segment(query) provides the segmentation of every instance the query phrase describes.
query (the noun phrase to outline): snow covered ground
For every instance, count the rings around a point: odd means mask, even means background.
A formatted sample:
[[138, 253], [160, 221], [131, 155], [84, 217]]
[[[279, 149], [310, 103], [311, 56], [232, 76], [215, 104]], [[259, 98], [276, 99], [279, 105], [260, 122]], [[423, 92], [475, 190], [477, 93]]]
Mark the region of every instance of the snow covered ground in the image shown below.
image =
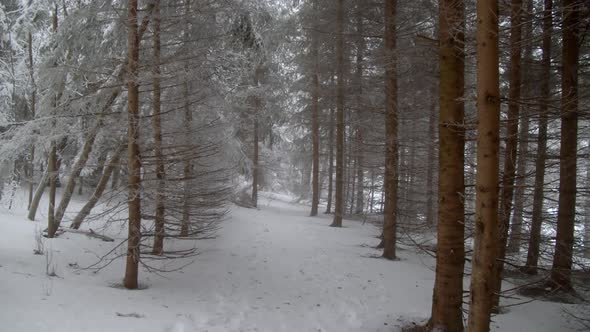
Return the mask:
[[[112, 249], [114, 244], [67, 232], [55, 240], [44, 239], [46, 255], [33, 255], [36, 229], [45, 227], [46, 203], [42, 204], [38, 218], [41, 222], [26, 221], [23, 202], [9, 210], [0, 206], [0, 307], [0, 331], [36, 332], [41, 331], [139, 331], [144, 332], [191, 331], [398, 331], [404, 321], [421, 320], [429, 316], [434, 276], [434, 260], [409, 248], [400, 248], [401, 260], [393, 262], [373, 257], [380, 252], [371, 248], [379, 242], [375, 237], [379, 232], [374, 226], [354, 221], [345, 221], [342, 230], [328, 227], [331, 220], [326, 216], [308, 218], [309, 207], [289, 203], [290, 197], [266, 194], [261, 199], [259, 210], [235, 207], [215, 239], [198, 241], [197, 246], [201, 254], [194, 258], [195, 262], [179, 271], [162, 275], [141, 271], [141, 281], [148, 289], [130, 291], [113, 286], [121, 283], [125, 263], [121, 258], [97, 273], [79, 269], [96, 262], [100, 256]], [[492, 326], [495, 331], [574, 331], [575, 327], [563, 312], [564, 305], [536, 301], [525, 305], [511, 308], [508, 313], [495, 318]], [[125, 230], [118, 226], [111, 226], [106, 234], [120, 239], [124, 238]], [[58, 276], [50, 277], [46, 273], [48, 264]], [[71, 209], [76, 210], [83, 202], [74, 200]]]

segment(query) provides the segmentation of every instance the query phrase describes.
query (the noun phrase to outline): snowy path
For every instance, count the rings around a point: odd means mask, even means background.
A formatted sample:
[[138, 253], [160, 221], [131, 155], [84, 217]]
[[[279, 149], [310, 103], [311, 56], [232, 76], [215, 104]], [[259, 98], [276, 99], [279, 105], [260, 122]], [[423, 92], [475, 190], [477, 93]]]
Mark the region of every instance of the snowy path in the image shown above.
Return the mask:
[[[51, 247], [58, 277], [50, 278], [45, 275], [45, 257], [32, 255], [35, 226], [18, 214], [1, 214], [0, 232], [11, 237], [0, 242], [0, 331], [139, 331], [143, 332], [188, 331], [397, 331], [398, 318], [417, 319], [428, 316], [434, 275], [432, 259], [407, 250], [400, 250], [401, 261], [393, 262], [370, 257], [379, 253], [370, 247], [378, 242], [375, 236], [378, 232], [374, 226], [347, 220], [343, 229], [329, 228], [330, 219], [325, 216], [307, 218], [308, 208], [288, 203], [278, 195], [262, 197], [259, 210], [237, 208], [224, 223], [217, 239], [198, 242], [201, 253], [193, 264], [180, 271], [161, 276], [142, 271], [142, 280], [150, 288], [139, 291], [129, 291], [108, 286], [121, 280], [124, 262], [119, 260], [97, 274], [72, 269], [69, 264], [85, 265], [96, 261], [96, 255], [110, 249], [112, 245], [71, 233], [46, 245]], [[503, 331], [532, 330], [539, 331], [568, 331], [558, 305], [535, 302], [525, 306], [516, 308], [496, 321]], [[134, 314], [139, 317], [122, 317], [117, 315]]]

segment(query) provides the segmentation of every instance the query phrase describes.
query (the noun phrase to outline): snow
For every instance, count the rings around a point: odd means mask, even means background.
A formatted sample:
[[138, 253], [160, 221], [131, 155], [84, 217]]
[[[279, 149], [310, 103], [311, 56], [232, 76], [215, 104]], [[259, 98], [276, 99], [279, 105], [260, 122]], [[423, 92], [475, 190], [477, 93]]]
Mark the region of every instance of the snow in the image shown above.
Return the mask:
[[[258, 209], [247, 209], [235, 207], [215, 239], [197, 241], [196, 245], [200, 253], [192, 264], [179, 271], [161, 275], [142, 271], [141, 280], [146, 289], [131, 291], [114, 286], [120, 284], [125, 263], [121, 258], [97, 273], [77, 268], [90, 265], [116, 245], [79, 234], [66, 233], [55, 239], [45, 239], [45, 251], [53, 256], [49, 265], [47, 255], [34, 255], [35, 233], [44, 223], [27, 221], [25, 215], [24, 194], [19, 193], [16, 199], [22, 201], [10, 211], [0, 206], [0, 267], [0, 331], [130, 331], [153, 332], [234, 331], [397, 331], [404, 322], [423, 320], [429, 316], [434, 278], [434, 259], [408, 248], [399, 248], [399, 262], [375, 258], [380, 252], [370, 247], [377, 244], [379, 231], [372, 224], [346, 220], [342, 229], [328, 227], [331, 220], [328, 216], [308, 217], [309, 207], [291, 203], [288, 195], [262, 194]], [[508, 313], [495, 317], [492, 327], [495, 331], [573, 331], [575, 326], [571, 325], [560, 304], [536, 301], [509, 309]], [[105, 233], [120, 240], [124, 238], [125, 229], [112, 225]], [[85, 202], [78, 195], [72, 203], [71, 211], [75, 211]], [[38, 219], [45, 220], [46, 202], [42, 202]], [[46, 271], [48, 265], [55, 268], [56, 277], [48, 277]]]

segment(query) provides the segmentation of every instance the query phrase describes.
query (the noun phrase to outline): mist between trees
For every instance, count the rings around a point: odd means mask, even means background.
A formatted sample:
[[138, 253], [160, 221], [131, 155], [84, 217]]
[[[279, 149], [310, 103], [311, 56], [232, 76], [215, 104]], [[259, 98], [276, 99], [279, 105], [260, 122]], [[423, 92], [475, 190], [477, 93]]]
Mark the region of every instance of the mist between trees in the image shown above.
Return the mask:
[[[590, 180], [588, 111], [590, 72], [589, 3], [581, 0], [420, 0], [254, 1], [66, 0], [38, 1], [4, 0], [0, 7], [0, 199], [10, 209], [17, 190], [28, 191], [29, 219], [41, 221], [37, 209], [44, 194], [49, 197], [45, 235], [51, 238], [103, 217], [127, 229], [125, 252], [100, 258], [94, 269], [126, 259], [125, 288], [137, 289], [140, 264], [164, 273], [149, 262], [198, 255], [193, 240], [213, 238], [233, 204], [258, 209], [258, 190], [290, 193], [311, 206], [310, 215], [333, 214], [332, 226], [341, 227], [350, 219], [382, 225], [383, 258], [397, 260], [396, 243], [410, 243], [437, 257], [431, 319], [421, 328], [435, 331], [488, 331], [492, 313], [502, 314], [503, 297], [517, 292], [562, 301], [585, 301], [590, 254]], [[80, 212], [68, 210], [69, 201], [78, 194], [88, 200]], [[504, 277], [516, 278], [522, 286], [512, 290], [500, 289]], [[413, 239], [435, 233], [436, 245], [425, 246]], [[470, 290], [463, 285], [464, 276], [471, 276]], [[97, 204], [110, 207], [96, 212]]]

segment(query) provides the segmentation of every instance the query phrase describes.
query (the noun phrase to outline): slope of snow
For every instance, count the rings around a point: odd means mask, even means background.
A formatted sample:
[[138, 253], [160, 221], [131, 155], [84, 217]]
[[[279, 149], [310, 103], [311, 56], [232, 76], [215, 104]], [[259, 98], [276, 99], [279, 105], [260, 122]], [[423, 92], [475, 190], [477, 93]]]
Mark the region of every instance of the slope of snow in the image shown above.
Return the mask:
[[[432, 259], [405, 247], [399, 250], [400, 261], [391, 262], [374, 257], [380, 252], [371, 248], [379, 242], [375, 237], [379, 232], [373, 225], [345, 220], [342, 230], [328, 227], [331, 220], [326, 216], [308, 218], [308, 207], [291, 204], [287, 196], [265, 194], [261, 200], [259, 210], [235, 208], [215, 239], [198, 241], [196, 245], [200, 253], [192, 264], [179, 271], [162, 275], [142, 271], [141, 280], [147, 289], [132, 291], [113, 286], [121, 283], [125, 262], [120, 258], [97, 273], [77, 268], [93, 264], [124, 238], [126, 229], [113, 225], [106, 234], [118, 238], [115, 244], [88, 238], [83, 235], [66, 233], [56, 239], [45, 239], [46, 255], [33, 255], [36, 229], [44, 228], [44, 223], [26, 221], [23, 204], [12, 211], [0, 208], [0, 270], [0, 331], [139, 331], [143, 332], [244, 331], [398, 331], [402, 321], [425, 319], [429, 314], [434, 276]], [[573, 331], [562, 311], [562, 305], [540, 302], [533, 302], [523, 306], [511, 308], [510, 312], [494, 319], [493, 328], [498, 331]], [[50, 277], [46, 274], [48, 264], [58, 276]], [[83, 202], [73, 201], [72, 210], [78, 209]], [[169, 267], [167, 262], [155, 262], [158, 267]], [[124, 254], [124, 245], [114, 253]], [[46, 220], [40, 212], [38, 220]], [[190, 261], [172, 263], [177, 266]]]

